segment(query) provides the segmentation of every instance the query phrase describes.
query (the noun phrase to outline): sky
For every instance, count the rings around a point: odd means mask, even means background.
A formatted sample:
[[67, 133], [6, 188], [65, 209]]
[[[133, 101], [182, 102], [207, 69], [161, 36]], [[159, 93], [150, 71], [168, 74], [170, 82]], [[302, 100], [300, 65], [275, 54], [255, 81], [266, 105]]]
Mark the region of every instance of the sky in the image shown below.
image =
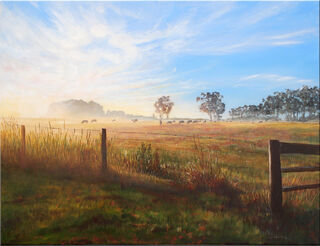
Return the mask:
[[92, 100], [101, 104], [105, 110], [123, 110], [128, 113], [150, 116], [154, 113], [153, 103], [163, 95], [169, 96], [175, 104], [171, 113], [171, 117], [207, 117], [200, 110], [196, 98], [202, 92], [220, 92], [226, 105], [226, 115], [231, 108], [247, 104], [258, 104], [264, 98], [276, 91], [299, 88], [303, 85], [318, 86], [319, 82], [319, 2], [286, 2], [0, 2], [0, 115], [27, 116], [40, 117], [45, 115], [50, 103], [72, 99]]

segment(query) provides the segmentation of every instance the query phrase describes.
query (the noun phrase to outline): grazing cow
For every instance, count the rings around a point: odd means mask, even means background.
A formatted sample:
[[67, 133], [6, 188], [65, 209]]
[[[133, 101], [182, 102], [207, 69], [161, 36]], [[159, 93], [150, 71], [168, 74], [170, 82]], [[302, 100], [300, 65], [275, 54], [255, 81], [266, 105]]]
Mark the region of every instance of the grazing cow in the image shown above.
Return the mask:
[[167, 121], [167, 124], [172, 124], [172, 121]]
[[91, 123], [96, 122], [98, 121], [96, 119], [92, 119], [91, 122]]
[[84, 123], [88, 123], [88, 120], [82, 120], [81, 124], [82, 123], [83, 124]]
[[206, 120], [204, 120], [203, 123], [206, 123]]
[[175, 120], [173, 120], [172, 123], [175, 123]]
[[181, 120], [180, 119], [179, 124], [183, 124], [184, 122], [185, 121]]
[[194, 120], [193, 123], [198, 123], [198, 121], [196, 120]]
[[263, 121], [259, 121], [259, 123], [263, 123]]
[[187, 124], [192, 123], [192, 120], [188, 120], [187, 123]]
[[112, 119], [112, 122], [115, 122], [116, 120], [117, 119]]
[[131, 121], [134, 123], [138, 121], [138, 119], [132, 119]]

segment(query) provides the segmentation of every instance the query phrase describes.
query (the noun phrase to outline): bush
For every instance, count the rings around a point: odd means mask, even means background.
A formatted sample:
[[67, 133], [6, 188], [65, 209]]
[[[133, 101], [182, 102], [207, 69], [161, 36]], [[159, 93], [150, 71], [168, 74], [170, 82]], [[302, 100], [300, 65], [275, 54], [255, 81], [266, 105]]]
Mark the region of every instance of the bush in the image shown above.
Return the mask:
[[142, 143], [138, 148], [138, 149], [136, 153], [136, 158], [138, 166], [137, 167], [138, 171], [141, 172], [158, 176], [162, 176], [163, 174], [162, 169], [160, 163], [159, 155], [157, 150], [155, 151], [152, 150], [151, 144], [145, 145], [147, 144]]

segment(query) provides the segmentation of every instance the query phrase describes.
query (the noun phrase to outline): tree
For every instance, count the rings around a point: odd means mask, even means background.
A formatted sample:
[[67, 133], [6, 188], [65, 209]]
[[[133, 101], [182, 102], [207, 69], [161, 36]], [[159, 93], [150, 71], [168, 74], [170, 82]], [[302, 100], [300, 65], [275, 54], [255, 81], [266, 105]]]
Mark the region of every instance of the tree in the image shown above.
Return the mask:
[[231, 115], [232, 121], [236, 115], [236, 109], [234, 109], [232, 108], [229, 112], [230, 117]]
[[222, 114], [225, 112], [225, 105], [222, 101], [223, 96], [218, 92], [211, 92], [213, 93], [208, 92], [206, 93], [201, 93], [200, 97], [197, 97], [196, 100], [197, 102], [200, 101], [202, 102], [200, 106], [200, 111], [204, 112], [208, 114], [210, 118], [210, 120], [211, 122], [213, 118], [220, 119]]
[[320, 100], [319, 96], [320, 92], [319, 88], [315, 86], [316, 87], [310, 88], [310, 101], [308, 107], [309, 114], [309, 118], [310, 118], [314, 117], [319, 118], [320, 108], [320, 104], [319, 106]]
[[168, 118], [171, 111], [174, 105], [174, 103], [170, 101], [170, 96], [163, 96], [159, 98], [158, 99], [154, 104], [155, 110], [155, 111], [158, 115], [159, 113], [160, 122], [160, 126], [162, 123], [163, 115], [166, 115], [167, 117]]

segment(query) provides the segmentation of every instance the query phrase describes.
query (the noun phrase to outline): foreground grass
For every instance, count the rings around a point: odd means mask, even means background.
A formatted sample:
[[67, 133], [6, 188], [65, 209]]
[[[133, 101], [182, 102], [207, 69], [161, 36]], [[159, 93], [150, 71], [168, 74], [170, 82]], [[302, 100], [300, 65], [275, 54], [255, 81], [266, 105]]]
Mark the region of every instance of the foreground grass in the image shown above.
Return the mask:
[[170, 243], [262, 243], [262, 235], [257, 227], [244, 222], [234, 210], [225, 211], [225, 198], [211, 193], [203, 193], [199, 194], [169, 191], [156, 192], [151, 189], [145, 188], [124, 187], [118, 184], [59, 178], [53, 178], [49, 175], [38, 171], [25, 171], [5, 168], [2, 173], [2, 242], [9, 244], [40, 244], [82, 243], [86, 244], [97, 243], [109, 244]]
[[219, 244], [223, 243], [240, 244], [282, 243], [287, 244], [319, 244], [319, 210], [310, 208], [299, 209], [288, 206], [283, 218], [272, 220], [267, 208], [258, 199], [246, 204], [240, 199], [237, 204], [230, 203], [230, 198], [210, 192], [187, 192], [174, 188], [162, 187], [156, 189], [151, 186], [129, 186], [117, 183], [94, 179], [51, 174], [47, 172], [32, 169], [26, 170], [6, 167], [2, 169], [2, 205], [1, 209], [2, 243], [7, 244], [160, 244], [164, 243], [185, 244]]

